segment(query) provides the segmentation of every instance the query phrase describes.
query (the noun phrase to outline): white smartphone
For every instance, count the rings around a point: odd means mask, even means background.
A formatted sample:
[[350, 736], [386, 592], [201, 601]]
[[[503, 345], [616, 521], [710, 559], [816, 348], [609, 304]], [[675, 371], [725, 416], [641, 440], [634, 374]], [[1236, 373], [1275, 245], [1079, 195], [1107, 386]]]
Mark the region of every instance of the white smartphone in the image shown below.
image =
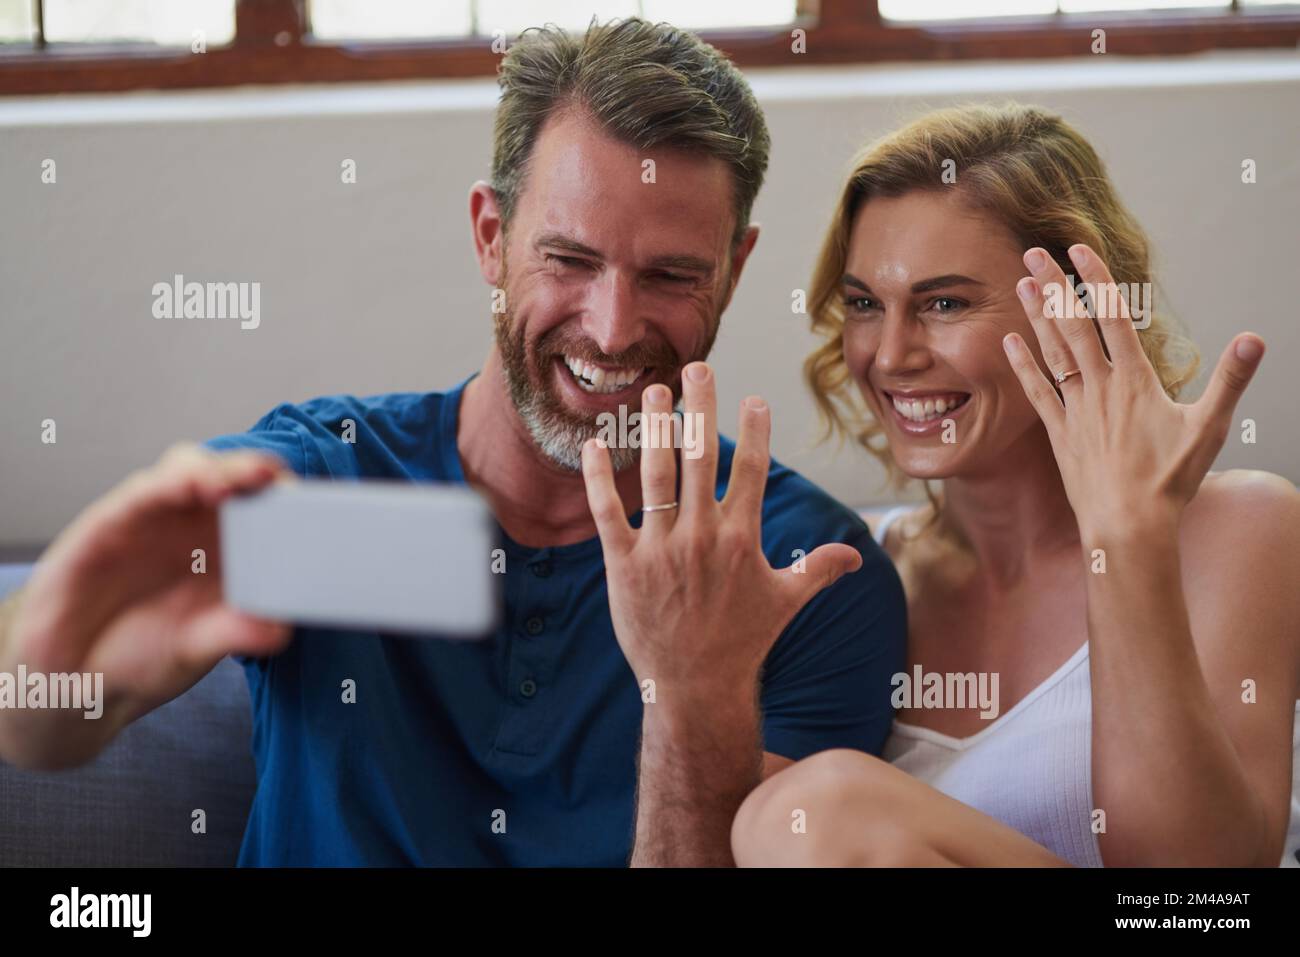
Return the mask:
[[492, 552], [496, 546], [495, 523], [486, 502], [466, 486], [378, 481], [343, 481], [304, 479], [294, 482], [276, 482], [255, 494], [228, 499], [220, 506], [221, 565], [225, 600], [236, 608], [263, 618], [316, 626], [388, 631], [434, 637], [467, 638], [485, 637], [497, 625], [500, 603]]

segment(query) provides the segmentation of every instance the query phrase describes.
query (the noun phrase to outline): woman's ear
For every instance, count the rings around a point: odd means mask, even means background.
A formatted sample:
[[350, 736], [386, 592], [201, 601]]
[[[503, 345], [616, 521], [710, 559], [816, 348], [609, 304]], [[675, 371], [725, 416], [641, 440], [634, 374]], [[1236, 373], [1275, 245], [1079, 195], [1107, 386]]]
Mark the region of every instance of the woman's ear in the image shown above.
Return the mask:
[[504, 235], [499, 206], [495, 192], [489, 184], [483, 181], [476, 181], [471, 188], [469, 196], [469, 207], [474, 245], [482, 276], [491, 285], [496, 286], [501, 275], [504, 252]]

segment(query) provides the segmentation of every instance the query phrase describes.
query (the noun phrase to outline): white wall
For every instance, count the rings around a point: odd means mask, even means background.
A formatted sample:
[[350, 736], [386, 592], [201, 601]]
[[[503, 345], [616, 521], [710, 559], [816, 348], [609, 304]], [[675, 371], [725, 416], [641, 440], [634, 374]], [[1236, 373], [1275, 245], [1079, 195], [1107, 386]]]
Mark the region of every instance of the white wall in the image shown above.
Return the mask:
[[[486, 174], [495, 86], [482, 82], [0, 100], [0, 535], [0, 546], [44, 542], [100, 492], [177, 440], [245, 429], [275, 403], [334, 392], [370, 393], [447, 387], [477, 368], [489, 340], [488, 291], [476, 274], [467, 229], [466, 188]], [[761, 391], [776, 408], [774, 453], [856, 506], [893, 498], [864, 452], [811, 447], [816, 416], [800, 380], [800, 361], [814, 343], [803, 317], [790, 314], [791, 290], [805, 285], [847, 159], [858, 145], [923, 109], [960, 100], [1017, 98], [1060, 110], [1096, 142], [1124, 196], [1153, 235], [1165, 295], [1212, 362], [1232, 332], [1247, 327], [1264, 335], [1270, 352], [1240, 411], [1259, 423], [1256, 446], [1231, 439], [1219, 465], [1266, 468], [1300, 481], [1300, 430], [1293, 424], [1300, 337], [1293, 286], [1300, 215], [1300, 57], [1271, 54], [1132, 61], [1112, 56], [1077, 61], [754, 72], [753, 83], [767, 111], [774, 142], [770, 175], [755, 212], [765, 229], [714, 351], [726, 408], [751, 391]], [[177, 273], [199, 280], [261, 282], [262, 326], [155, 320], [151, 287]], [[357, 160], [358, 184], [340, 184], [340, 162]], [[1242, 159], [1257, 160], [1258, 183], [1241, 184]], [[40, 422], [56, 419], [58, 443], [41, 444]], [[57, 184], [41, 184], [41, 162], [57, 162]]]

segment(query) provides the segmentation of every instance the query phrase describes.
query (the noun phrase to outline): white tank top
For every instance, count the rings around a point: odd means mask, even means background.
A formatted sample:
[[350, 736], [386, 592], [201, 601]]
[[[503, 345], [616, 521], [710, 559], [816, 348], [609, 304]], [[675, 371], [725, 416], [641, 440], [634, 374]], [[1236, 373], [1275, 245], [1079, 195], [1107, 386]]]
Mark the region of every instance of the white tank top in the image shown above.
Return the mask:
[[[945, 794], [1008, 825], [1075, 866], [1102, 866], [1099, 844], [1092, 828], [1091, 765], [1091, 697], [1088, 646], [1086, 642], [1061, 667], [1010, 709], [975, 734], [961, 739], [895, 720], [883, 753], [885, 759]], [[1281, 866], [1300, 868], [1300, 710], [1297, 701], [1293, 738], [1291, 818]], [[875, 536], [882, 545], [889, 525], [912, 506], [902, 506], [885, 513]]]

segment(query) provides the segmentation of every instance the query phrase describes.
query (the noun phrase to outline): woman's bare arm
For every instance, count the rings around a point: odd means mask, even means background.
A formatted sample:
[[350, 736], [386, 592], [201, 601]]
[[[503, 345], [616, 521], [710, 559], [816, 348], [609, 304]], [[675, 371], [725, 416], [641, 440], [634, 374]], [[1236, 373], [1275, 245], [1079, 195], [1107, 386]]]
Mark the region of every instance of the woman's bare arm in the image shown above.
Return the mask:
[[1234, 487], [1207, 491], [1212, 501], [1195, 505], [1206, 513], [1197, 520], [1216, 530], [1213, 542], [1203, 528], [1183, 537], [1216, 554], [1181, 557], [1179, 532], [1135, 517], [1104, 541], [1107, 571], [1087, 576], [1093, 711], [1093, 791], [1096, 808], [1104, 812], [1106, 830], [1098, 838], [1107, 865], [1276, 866], [1281, 857], [1289, 812], [1291, 742], [1300, 657], [1300, 557], [1300, 494], [1285, 480], [1259, 473], [1252, 479], [1233, 476]]
[[[1264, 343], [1251, 334], [1237, 335], [1223, 352], [1202, 398], [1188, 405], [1170, 400], [1148, 360], [1121, 297], [1118, 310], [1092, 318], [1084, 305], [1064, 310], [1048, 292], [1075, 288], [1045, 250], [1032, 248], [1024, 257], [1031, 274], [1016, 286], [1050, 372], [1060, 376], [1053, 387], [1018, 334], [1004, 339], [1009, 360], [1048, 434], [1079, 529], [1088, 568], [1087, 587], [1093, 718], [1093, 794], [1106, 826], [1099, 839], [1106, 864], [1243, 866], [1278, 864], [1285, 827], [1291, 722], [1297, 684], [1296, 610], [1297, 493], [1283, 480], [1268, 479], [1252, 495], [1258, 506], [1229, 513], [1220, 524], [1233, 543], [1222, 552], [1221, 581], [1195, 581], [1197, 616], [1191, 615], [1183, 575], [1201, 556], [1182, 555], [1183, 522], [1232, 426], [1235, 409], [1263, 357]], [[1114, 284], [1105, 264], [1087, 246], [1075, 245], [1068, 252], [1081, 277], [1097, 290]]]

